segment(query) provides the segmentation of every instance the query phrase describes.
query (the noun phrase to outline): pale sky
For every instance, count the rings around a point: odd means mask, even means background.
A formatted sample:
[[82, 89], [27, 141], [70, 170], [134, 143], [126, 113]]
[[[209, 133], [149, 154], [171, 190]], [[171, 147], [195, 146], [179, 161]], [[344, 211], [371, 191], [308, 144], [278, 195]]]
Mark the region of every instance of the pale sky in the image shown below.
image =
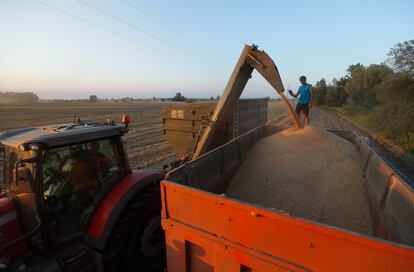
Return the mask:
[[[253, 43], [257, 44], [273, 58], [280, 71], [285, 88], [297, 89], [299, 76], [306, 75], [312, 84], [323, 77], [329, 81], [344, 74], [347, 67], [358, 62], [366, 65], [383, 62], [389, 49], [396, 43], [414, 38], [414, 1], [275, 1], [211, 0], [207, 1], [185, 0], [154, 0], [148, 1], [126, 0], [0, 0], [0, 91], [33, 91], [43, 98], [87, 98], [91, 93], [103, 98], [118, 97], [172, 97], [176, 91], [181, 91], [186, 97], [209, 97], [221, 94], [244, 45]], [[255, 72], [245, 91], [245, 97], [275, 97], [275, 91]]]

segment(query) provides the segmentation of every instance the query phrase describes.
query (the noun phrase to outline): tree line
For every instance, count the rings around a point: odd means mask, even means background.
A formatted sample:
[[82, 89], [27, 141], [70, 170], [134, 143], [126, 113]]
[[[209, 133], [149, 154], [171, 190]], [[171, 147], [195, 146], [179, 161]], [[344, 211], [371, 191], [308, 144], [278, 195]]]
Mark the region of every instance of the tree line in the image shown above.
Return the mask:
[[19, 93], [21, 92], [0, 92], [0, 104], [31, 104], [38, 103], [39, 99], [39, 97], [35, 94], [31, 92]]
[[314, 105], [319, 106], [338, 107], [340, 111], [358, 121], [371, 130], [376, 132], [400, 146], [409, 153], [414, 155], [414, 39], [397, 44], [388, 52], [388, 58], [384, 63], [365, 66], [359, 63], [350, 66], [346, 71], [346, 75], [338, 79], [333, 79], [332, 83], [328, 84], [323, 78], [314, 85], [315, 95]]

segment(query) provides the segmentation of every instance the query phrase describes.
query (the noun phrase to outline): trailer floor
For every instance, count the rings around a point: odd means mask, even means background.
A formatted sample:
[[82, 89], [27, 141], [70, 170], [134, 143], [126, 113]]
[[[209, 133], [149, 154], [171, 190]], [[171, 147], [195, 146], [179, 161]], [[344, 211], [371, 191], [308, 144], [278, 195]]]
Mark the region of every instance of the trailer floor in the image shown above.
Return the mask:
[[226, 192], [228, 196], [245, 201], [260, 204], [264, 206], [282, 210], [292, 215], [306, 218], [330, 225], [341, 227], [358, 232], [373, 235], [373, 225], [367, 197], [364, 190], [361, 164], [354, 145], [343, 139], [318, 127], [310, 126], [300, 130], [289, 129], [262, 139], [252, 148], [243, 164], [236, 174]]

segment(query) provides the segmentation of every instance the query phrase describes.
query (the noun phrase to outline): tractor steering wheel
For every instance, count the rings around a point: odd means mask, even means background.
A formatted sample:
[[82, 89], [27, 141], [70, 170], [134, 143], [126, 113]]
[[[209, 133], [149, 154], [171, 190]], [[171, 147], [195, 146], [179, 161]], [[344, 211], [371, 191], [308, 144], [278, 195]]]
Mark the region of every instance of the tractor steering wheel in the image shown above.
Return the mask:
[[51, 153], [46, 153], [43, 159], [43, 162], [52, 161], [53, 161], [52, 157], [56, 157], [55, 158], [56, 163], [52, 163], [52, 166], [50, 166], [44, 170], [46, 175], [53, 178], [54, 179], [60, 178], [62, 177], [61, 158], [60, 154], [57, 152], [49, 152]]

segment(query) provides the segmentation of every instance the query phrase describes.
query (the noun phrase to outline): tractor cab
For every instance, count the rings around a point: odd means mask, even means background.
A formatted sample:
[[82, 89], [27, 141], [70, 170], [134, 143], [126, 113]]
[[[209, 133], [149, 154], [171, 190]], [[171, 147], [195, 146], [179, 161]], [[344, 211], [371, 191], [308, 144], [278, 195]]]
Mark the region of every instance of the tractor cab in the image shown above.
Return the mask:
[[80, 121], [76, 123], [10, 130], [0, 134], [0, 175], [2, 195], [0, 201], [0, 221], [13, 215], [13, 220], [6, 221], [15, 225], [4, 224], [0, 226], [1, 237], [0, 247], [6, 257], [2, 262], [8, 262], [22, 255], [32, 247], [39, 251], [47, 251], [52, 248], [55, 255], [60, 248], [68, 249], [82, 241], [92, 216], [102, 200], [115, 184], [131, 172], [123, 146], [121, 138], [129, 129], [125, 126], [111, 123], [103, 124]]

